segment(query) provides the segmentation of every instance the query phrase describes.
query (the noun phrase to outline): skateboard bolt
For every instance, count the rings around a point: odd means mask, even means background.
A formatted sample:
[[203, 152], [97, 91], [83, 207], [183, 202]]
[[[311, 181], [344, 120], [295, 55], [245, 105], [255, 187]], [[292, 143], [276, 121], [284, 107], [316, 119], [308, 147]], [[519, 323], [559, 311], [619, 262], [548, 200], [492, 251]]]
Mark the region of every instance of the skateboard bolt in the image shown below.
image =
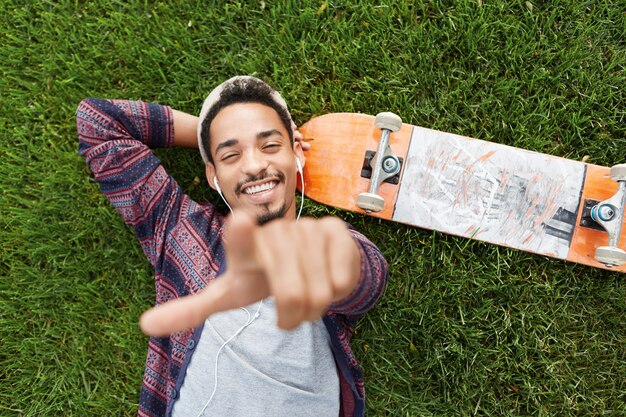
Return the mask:
[[388, 157], [383, 160], [382, 167], [383, 165], [383, 170], [387, 173], [392, 173], [396, 171], [398, 167], [399, 163], [399, 162], [396, 158], [392, 157]]
[[598, 211], [598, 214], [603, 221], [607, 221], [612, 219], [615, 215], [615, 211], [612, 206], [606, 205], [601, 205]]
[[613, 220], [613, 217], [615, 217], [615, 207], [609, 204], [601, 204], [591, 208], [591, 218], [599, 223], [600, 222], [607, 222]]

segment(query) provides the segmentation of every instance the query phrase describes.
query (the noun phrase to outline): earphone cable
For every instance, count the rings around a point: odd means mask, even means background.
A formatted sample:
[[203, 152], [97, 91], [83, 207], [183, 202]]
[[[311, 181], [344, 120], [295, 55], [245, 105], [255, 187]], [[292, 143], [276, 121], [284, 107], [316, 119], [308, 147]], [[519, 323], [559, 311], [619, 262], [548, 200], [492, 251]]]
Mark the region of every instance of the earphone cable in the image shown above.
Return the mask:
[[212, 400], [215, 395], [217, 389], [218, 375], [218, 359], [221, 352], [226, 345], [243, 331], [247, 327], [252, 324], [257, 317], [258, 319], [260, 310], [263, 304], [263, 300], [262, 299], [253, 317], [250, 316], [250, 312], [244, 307], [240, 307], [241, 310], [245, 311], [248, 315], [246, 322], [241, 328], [221, 345], [216, 354], [214, 368], [215, 368], [214, 387], [212, 392], [208, 400], [198, 414], [197, 417], [201, 417], [204, 412]]

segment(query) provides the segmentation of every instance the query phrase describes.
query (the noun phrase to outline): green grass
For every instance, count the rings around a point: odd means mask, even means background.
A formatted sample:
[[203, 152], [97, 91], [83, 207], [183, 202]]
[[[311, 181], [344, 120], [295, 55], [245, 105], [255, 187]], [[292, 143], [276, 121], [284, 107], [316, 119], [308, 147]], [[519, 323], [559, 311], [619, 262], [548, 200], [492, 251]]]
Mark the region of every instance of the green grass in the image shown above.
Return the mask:
[[[77, 153], [74, 112], [79, 101], [86, 96], [141, 99], [163, 103], [197, 114], [206, 93], [221, 81], [236, 74], [257, 74], [281, 89], [299, 124], [316, 115], [334, 111], [397, 112], [406, 122], [575, 159], [610, 165], [626, 161], [626, 12], [620, 1], [388, 1], [386, 6], [363, 1], [139, 2], [0, 1], [0, 416], [135, 415], [147, 342], [135, 323], [153, 299], [152, 273], [133, 235], [99, 192]], [[377, 243], [391, 264], [390, 284], [378, 307], [359, 323], [354, 346], [365, 371], [369, 416], [567, 416], [626, 415], [626, 287], [623, 276], [338, 211], [307, 201], [304, 210], [309, 215], [335, 214], [346, 219]], [[206, 187], [193, 184], [203, 171], [200, 157], [190, 150], [159, 151], [168, 169], [196, 200], [216, 200]]]

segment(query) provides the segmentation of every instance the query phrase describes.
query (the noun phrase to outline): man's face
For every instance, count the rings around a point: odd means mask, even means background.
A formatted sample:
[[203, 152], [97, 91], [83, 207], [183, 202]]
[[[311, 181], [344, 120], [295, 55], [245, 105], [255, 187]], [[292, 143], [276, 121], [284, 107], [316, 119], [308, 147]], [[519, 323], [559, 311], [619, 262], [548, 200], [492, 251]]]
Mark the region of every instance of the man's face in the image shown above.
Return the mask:
[[269, 106], [257, 103], [239, 103], [225, 107], [219, 112], [210, 125], [211, 153], [214, 163], [207, 163], [206, 168], [207, 179], [211, 187], [215, 189], [214, 176], [218, 179], [220, 187], [227, 201], [233, 209], [240, 208], [248, 211], [263, 223], [277, 217], [295, 218], [295, 192], [297, 175], [295, 159], [297, 155], [304, 166], [304, 159], [299, 143], [292, 147], [288, 134], [277, 112]]

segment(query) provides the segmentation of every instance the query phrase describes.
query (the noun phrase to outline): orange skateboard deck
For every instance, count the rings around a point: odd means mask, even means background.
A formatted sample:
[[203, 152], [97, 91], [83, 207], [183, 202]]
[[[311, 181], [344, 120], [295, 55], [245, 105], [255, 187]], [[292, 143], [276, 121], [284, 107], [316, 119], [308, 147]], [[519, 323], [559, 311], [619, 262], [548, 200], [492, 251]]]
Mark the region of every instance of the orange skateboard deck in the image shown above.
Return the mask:
[[[380, 185], [376, 193], [385, 201], [380, 212], [367, 212], [357, 205], [358, 196], [369, 191], [371, 170], [369, 161], [377, 151], [381, 140], [381, 129], [376, 126], [374, 116], [350, 113], [335, 113], [312, 118], [299, 129], [306, 140], [312, 140], [311, 149], [305, 152], [306, 162], [304, 169], [305, 195], [320, 203], [409, 225], [482, 241], [604, 269], [626, 272], [626, 264], [610, 267], [596, 260], [596, 248], [608, 245], [609, 233], [589, 216], [591, 207], [598, 202], [604, 202], [618, 192], [618, 183], [611, 178], [611, 169], [476, 139], [405, 124], [388, 136], [389, 147], [401, 163], [399, 174]], [[624, 243], [625, 227], [613, 237]], [[623, 225], [622, 208], [613, 224]]]

